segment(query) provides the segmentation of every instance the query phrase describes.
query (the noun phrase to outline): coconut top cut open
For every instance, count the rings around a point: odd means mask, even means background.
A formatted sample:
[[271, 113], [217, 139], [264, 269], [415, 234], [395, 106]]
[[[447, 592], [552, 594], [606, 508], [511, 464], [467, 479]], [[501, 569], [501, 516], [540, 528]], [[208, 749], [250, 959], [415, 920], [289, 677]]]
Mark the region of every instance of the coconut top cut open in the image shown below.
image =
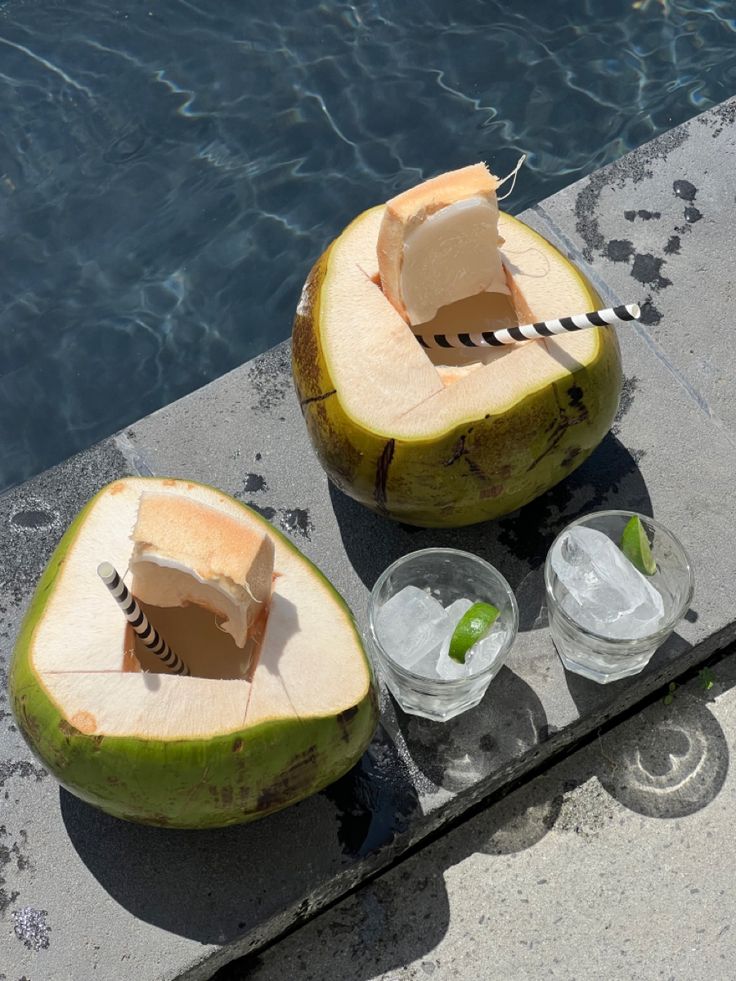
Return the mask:
[[[29, 644], [30, 668], [71, 727], [87, 734], [167, 741], [209, 739], [271, 721], [299, 721], [332, 716], [362, 702], [370, 688], [369, 669], [348, 608], [315, 567], [258, 515], [210, 487], [182, 481], [129, 478], [111, 484], [94, 499], [78, 521]], [[174, 650], [191, 668], [191, 678], [161, 672], [137, 641], [95, 570], [102, 559], [122, 571], [148, 563], [146, 600], [141, 605]], [[209, 609], [190, 601], [184, 606], [156, 606], [156, 602], [194, 597], [170, 574], [175, 557], [178, 573], [185, 566], [228, 596], [226, 605], [235, 602], [233, 583], [240, 575], [255, 595], [266, 590], [266, 567], [273, 567], [274, 588], [262, 614], [247, 631], [254, 650], [240, 649], [233, 636], [219, 628], [220, 599]], [[211, 555], [192, 549], [186, 523], [193, 532], [198, 522], [209, 522]], [[168, 531], [161, 517], [166, 512], [173, 523]], [[219, 536], [225, 531], [233, 540], [223, 544]], [[151, 589], [157, 563], [159, 580]], [[130, 587], [133, 579], [129, 571], [125, 578]]]
[[274, 550], [273, 540], [264, 528], [255, 528], [210, 505], [176, 494], [157, 492], [146, 492], [141, 495], [137, 518], [133, 533], [134, 547], [130, 562], [132, 592], [140, 601], [159, 607], [180, 607], [190, 604], [209, 610], [215, 617], [221, 629], [231, 635], [238, 647], [244, 648], [249, 630], [270, 600], [273, 574]]
[[386, 202], [377, 242], [377, 256], [382, 289], [399, 313], [413, 326], [433, 320], [441, 307], [483, 292], [509, 293], [499, 252], [497, 188], [500, 181], [481, 163], [428, 180]]
[[[494, 330], [587, 311], [592, 301], [591, 289], [572, 265], [552, 245], [523, 223], [497, 210], [495, 195], [496, 179], [480, 164], [433, 179], [358, 217], [331, 246], [320, 293], [319, 324], [321, 346], [332, 383], [347, 415], [358, 425], [383, 437], [413, 440], [429, 439], [468, 421], [506, 413], [520, 401], [595, 360], [601, 345], [599, 330], [595, 329], [498, 348], [423, 348], [413, 335]], [[446, 226], [439, 226], [423, 241], [424, 270], [416, 281], [432, 299], [428, 306], [447, 301], [428, 322], [410, 325], [414, 292], [406, 293], [405, 256], [412, 247], [412, 237], [456, 204], [461, 205]], [[480, 292], [467, 294], [472, 285], [463, 274], [470, 267]], [[472, 255], [456, 241], [466, 235], [473, 244]], [[457, 280], [462, 298], [453, 300], [450, 285]], [[463, 210], [475, 196], [484, 204]], [[497, 218], [497, 229], [488, 224], [489, 213]]]

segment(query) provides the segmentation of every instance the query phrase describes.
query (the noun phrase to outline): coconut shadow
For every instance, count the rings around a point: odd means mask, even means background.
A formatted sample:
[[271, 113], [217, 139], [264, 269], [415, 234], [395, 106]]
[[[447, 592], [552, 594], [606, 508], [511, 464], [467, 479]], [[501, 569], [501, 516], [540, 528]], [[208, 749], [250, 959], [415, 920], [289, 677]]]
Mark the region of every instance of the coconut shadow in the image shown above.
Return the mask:
[[201, 831], [160, 828], [129, 823], [106, 814], [60, 788], [60, 812], [69, 837], [81, 860], [102, 886], [119, 903], [139, 919], [204, 944], [240, 943], [235, 957], [265, 943], [350, 888], [366, 876], [390, 862], [403, 847], [398, 842], [412, 835], [413, 820], [421, 817], [418, 795], [407, 766], [381, 725], [358, 765], [329, 787], [299, 803], [250, 824]]
[[388, 565], [408, 552], [429, 547], [453, 547], [473, 553], [494, 565], [506, 578], [516, 593], [520, 612], [520, 630], [525, 631], [546, 624], [542, 614], [544, 602], [542, 570], [547, 552], [558, 533], [571, 521], [589, 512], [607, 509], [627, 509], [649, 515], [653, 512], [650, 497], [638, 464], [637, 454], [630, 451], [610, 432], [589, 458], [563, 481], [524, 507], [501, 519], [458, 528], [420, 528], [394, 522], [370, 511], [329, 484], [330, 498], [346, 552], [358, 576], [369, 590]]

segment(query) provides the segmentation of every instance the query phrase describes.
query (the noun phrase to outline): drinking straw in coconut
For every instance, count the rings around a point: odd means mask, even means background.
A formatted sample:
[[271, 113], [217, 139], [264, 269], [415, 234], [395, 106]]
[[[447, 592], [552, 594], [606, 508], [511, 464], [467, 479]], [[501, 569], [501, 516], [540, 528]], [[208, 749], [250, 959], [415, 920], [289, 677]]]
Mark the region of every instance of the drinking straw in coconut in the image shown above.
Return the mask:
[[122, 610], [126, 618], [141, 641], [162, 663], [169, 672], [189, 677], [190, 671], [186, 664], [173, 652], [164, 639], [148, 620], [135, 598], [130, 592], [113, 566], [108, 562], [102, 562], [97, 569], [98, 574]]
[[629, 304], [606, 309], [494, 331], [466, 332], [455, 334], [435, 334], [429, 339], [415, 333], [416, 340], [425, 348], [467, 348], [508, 345], [521, 341], [542, 338], [590, 328], [618, 324], [639, 319], [641, 312], [638, 304]]

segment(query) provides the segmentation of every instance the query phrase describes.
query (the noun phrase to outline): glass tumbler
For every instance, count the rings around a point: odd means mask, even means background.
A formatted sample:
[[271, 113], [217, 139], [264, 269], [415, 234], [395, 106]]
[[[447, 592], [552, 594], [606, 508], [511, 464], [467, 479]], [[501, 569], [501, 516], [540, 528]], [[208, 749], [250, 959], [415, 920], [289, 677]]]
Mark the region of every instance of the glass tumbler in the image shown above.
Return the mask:
[[[376, 666], [396, 700], [405, 712], [436, 721], [446, 721], [475, 706], [481, 701], [492, 679], [501, 668], [515, 639], [518, 628], [518, 609], [511, 587], [499, 571], [487, 562], [472, 554], [451, 548], [430, 548], [411, 553], [399, 559], [386, 569], [378, 579], [370, 595], [368, 615], [369, 644]], [[504, 632], [502, 644], [490, 667], [459, 679], [447, 679], [423, 677], [397, 662], [384, 647], [379, 639], [376, 627], [377, 616], [382, 606], [409, 584], [425, 591], [446, 607], [456, 600], [465, 598], [473, 602], [491, 603], [499, 609], [499, 615], [493, 626]]]
[[610, 638], [602, 627], [595, 631], [577, 622], [569, 612], [568, 591], [555, 572], [551, 558], [567, 533], [575, 527], [586, 527], [605, 533], [618, 548], [624, 528], [635, 512], [619, 510], [592, 513], [572, 522], [556, 538], [548, 553], [545, 565], [545, 585], [550, 627], [553, 642], [566, 669], [602, 684], [609, 683], [640, 672], [647, 664], [656, 650], [669, 636], [690, 605], [694, 589], [694, 580], [689, 558], [677, 538], [661, 523], [643, 514], [639, 517], [650, 544], [657, 571], [647, 579], [662, 598], [664, 615], [657, 628], [633, 639]]

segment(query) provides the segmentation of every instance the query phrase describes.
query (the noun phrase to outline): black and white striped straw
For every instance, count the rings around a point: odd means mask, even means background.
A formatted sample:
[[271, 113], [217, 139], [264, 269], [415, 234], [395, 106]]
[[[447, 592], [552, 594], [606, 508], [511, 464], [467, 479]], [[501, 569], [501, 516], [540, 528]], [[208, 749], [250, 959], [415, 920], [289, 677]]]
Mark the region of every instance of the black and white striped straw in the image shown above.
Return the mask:
[[185, 676], [190, 676], [189, 668], [171, 649], [164, 639], [148, 620], [135, 598], [125, 585], [115, 568], [108, 562], [103, 562], [98, 565], [97, 572], [122, 610], [126, 618], [141, 641], [162, 663], [170, 673]]
[[494, 331], [466, 332], [455, 334], [435, 334], [430, 337], [414, 334], [417, 340], [423, 348], [469, 348], [493, 346], [502, 346], [522, 341], [542, 338], [595, 327], [609, 326], [640, 319], [641, 312], [638, 304], [628, 304], [591, 312]]

